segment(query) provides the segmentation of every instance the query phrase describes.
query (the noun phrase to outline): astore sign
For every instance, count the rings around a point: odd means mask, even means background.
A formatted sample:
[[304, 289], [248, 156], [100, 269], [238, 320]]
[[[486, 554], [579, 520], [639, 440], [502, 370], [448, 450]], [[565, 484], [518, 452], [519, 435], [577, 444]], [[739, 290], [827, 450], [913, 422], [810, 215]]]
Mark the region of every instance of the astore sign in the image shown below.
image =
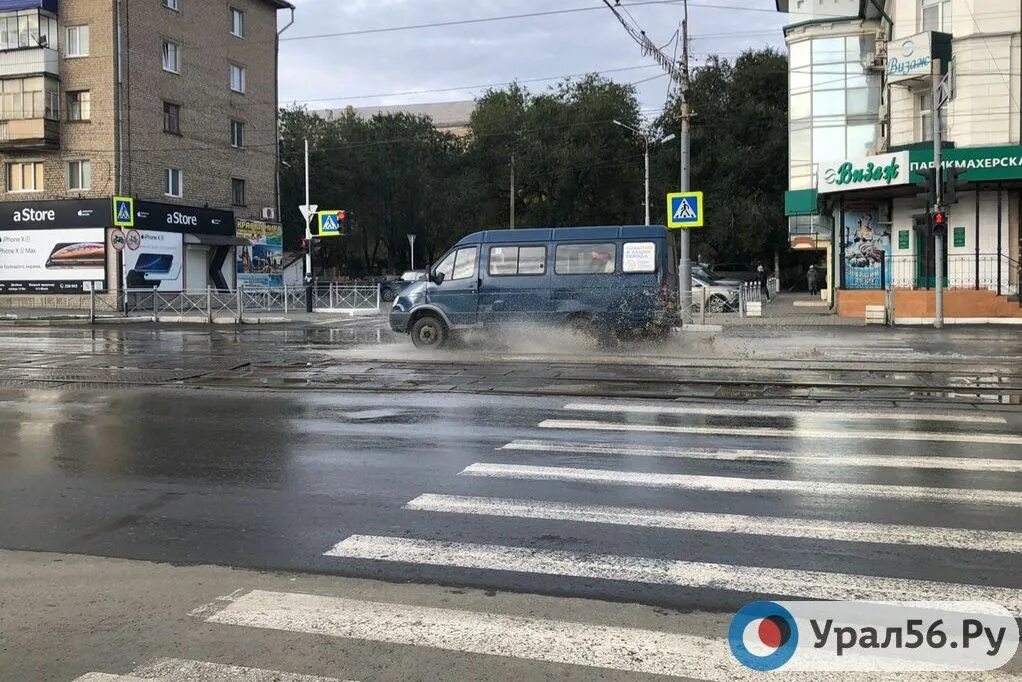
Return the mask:
[[176, 211], [167, 214], [166, 221], [168, 225], [187, 226], [193, 227], [198, 225], [198, 216], [190, 215]]

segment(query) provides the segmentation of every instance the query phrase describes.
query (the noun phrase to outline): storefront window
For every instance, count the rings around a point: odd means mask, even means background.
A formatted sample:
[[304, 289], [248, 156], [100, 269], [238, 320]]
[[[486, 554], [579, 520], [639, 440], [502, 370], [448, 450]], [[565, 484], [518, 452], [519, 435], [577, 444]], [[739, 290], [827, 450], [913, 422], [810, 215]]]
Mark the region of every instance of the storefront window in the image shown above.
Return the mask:
[[789, 97], [790, 177], [791, 188], [811, 187], [813, 170], [818, 164], [841, 159], [865, 156], [875, 153], [875, 145], [880, 136], [879, 112], [881, 104], [881, 83], [879, 75], [867, 68], [866, 63], [875, 50], [875, 38], [871, 36], [847, 36], [801, 41], [790, 46], [791, 70], [789, 74], [790, 93]]
[[794, 95], [790, 98], [790, 116], [792, 120], [797, 120], [809, 118], [812, 112], [811, 103], [811, 96], [808, 92], [804, 94]]
[[845, 62], [846, 47], [844, 38], [828, 38], [826, 39], [817, 39], [812, 41], [812, 54], [813, 64], [840, 63]]
[[860, 157], [867, 156], [871, 154], [876, 143], [877, 129], [876, 125], [860, 125], [856, 126], [849, 126], [846, 130], [848, 157]]

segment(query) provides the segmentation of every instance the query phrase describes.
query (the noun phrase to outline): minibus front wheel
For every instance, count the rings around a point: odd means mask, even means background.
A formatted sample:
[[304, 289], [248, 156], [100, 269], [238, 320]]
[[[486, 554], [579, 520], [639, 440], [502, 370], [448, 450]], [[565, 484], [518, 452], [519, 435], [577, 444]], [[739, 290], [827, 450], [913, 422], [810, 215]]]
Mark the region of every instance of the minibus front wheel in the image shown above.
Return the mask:
[[449, 331], [445, 323], [437, 316], [430, 314], [426, 314], [416, 320], [412, 325], [410, 334], [413, 345], [418, 348], [427, 349], [438, 349], [444, 346], [449, 338]]

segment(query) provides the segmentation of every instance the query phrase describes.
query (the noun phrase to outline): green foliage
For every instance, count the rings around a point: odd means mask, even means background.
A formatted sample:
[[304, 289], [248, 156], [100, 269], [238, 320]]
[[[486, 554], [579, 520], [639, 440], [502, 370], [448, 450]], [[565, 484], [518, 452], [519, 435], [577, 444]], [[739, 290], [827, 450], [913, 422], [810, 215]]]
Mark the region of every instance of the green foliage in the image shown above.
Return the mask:
[[[707, 225], [693, 234], [693, 253], [707, 261], [772, 262], [774, 250], [787, 251], [788, 230], [783, 208], [783, 194], [788, 185], [787, 57], [771, 49], [746, 52], [733, 63], [713, 57], [694, 74], [690, 99], [693, 115], [691, 185], [706, 193]], [[675, 148], [656, 157], [657, 171], [654, 175], [658, 197], [678, 186], [679, 150]], [[675, 98], [655, 125], [665, 134], [679, 130], [680, 102]], [[655, 220], [665, 220], [666, 205], [655, 204]]]
[[[417, 262], [433, 261], [463, 235], [482, 229], [507, 227], [509, 220], [511, 157], [515, 159], [516, 227], [542, 227], [641, 223], [643, 219], [643, 142], [637, 135], [612, 123], [616, 120], [638, 129], [643, 125], [634, 88], [592, 74], [580, 80], [564, 82], [542, 94], [533, 94], [518, 85], [486, 92], [478, 101], [466, 137], [436, 131], [429, 118], [400, 114], [363, 119], [350, 112], [328, 121], [299, 108], [281, 113], [282, 156], [281, 183], [286, 246], [295, 249], [305, 230], [297, 205], [304, 203], [303, 139], [310, 139], [311, 199], [323, 209], [351, 209], [358, 220], [352, 238], [325, 240], [324, 265], [350, 276], [400, 271], [408, 265], [407, 233], [416, 233]], [[787, 242], [781, 198], [787, 184], [787, 74], [785, 56], [767, 50], [743, 54], [734, 64], [716, 58], [695, 73], [691, 96], [694, 113], [692, 185], [707, 192], [708, 224], [695, 238], [697, 254], [728, 260], [750, 260], [767, 257]], [[653, 220], [664, 221], [664, 194], [677, 188], [679, 157], [677, 143], [653, 149]], [[677, 132], [678, 101], [671, 101], [666, 113], [654, 124], [654, 134]]]

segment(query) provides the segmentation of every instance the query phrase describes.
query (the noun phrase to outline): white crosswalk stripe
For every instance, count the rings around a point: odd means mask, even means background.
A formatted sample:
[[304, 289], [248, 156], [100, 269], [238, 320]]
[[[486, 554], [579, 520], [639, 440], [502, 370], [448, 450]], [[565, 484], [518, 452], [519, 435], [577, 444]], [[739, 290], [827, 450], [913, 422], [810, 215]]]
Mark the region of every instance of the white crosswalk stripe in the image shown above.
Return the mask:
[[777, 462], [832, 467], [869, 467], [931, 469], [1022, 473], [1022, 460], [933, 456], [863, 455], [810, 455], [752, 449], [726, 449], [691, 447], [663, 447], [590, 443], [582, 442], [522, 439], [510, 442], [501, 447], [502, 451], [565, 453], [600, 456], [626, 456], [745, 462]]
[[706, 426], [646, 424], [584, 420], [547, 419], [538, 424], [540, 428], [553, 429], [704, 435], [729, 435], [736, 436], [828, 440], [874, 440], [997, 444], [1002, 445], [1022, 445], [1022, 436], [1011, 434], [929, 432], [913, 431], [885, 431], [873, 429], [835, 429], [752, 427]]
[[[640, 549], [612, 552], [570, 551], [523, 545], [399, 537], [399, 533], [349, 535], [323, 553], [338, 559], [526, 575], [528, 580], [576, 579], [735, 593], [753, 599], [768, 595], [824, 600], [993, 602], [1022, 615], [1022, 588], [985, 584], [965, 573], [951, 573], [954, 579], [917, 579], [907, 557], [952, 551], [1022, 554], [1022, 533], [957, 527], [947, 514], [940, 526], [743, 514], [599, 504], [601, 491], [586, 490], [584, 503], [559, 500], [423, 493], [403, 506], [406, 513], [491, 517], [474, 527], [486, 528], [497, 519], [586, 525], [591, 533], [601, 525], [674, 532], [681, 548], [686, 533], [751, 536], [832, 543], [869, 543], [897, 563], [899, 548], [913, 549], [893, 575], [860, 558], [848, 565], [827, 563], [821, 568], [841, 567], [842, 572], [760, 560], [752, 562], [689, 561], [670, 552], [655, 557]], [[601, 487], [632, 486], [718, 494], [731, 509], [739, 496], [772, 494], [833, 499], [844, 505], [855, 498], [1022, 509], [1022, 491], [964, 487], [950, 475], [923, 476], [919, 471], [1022, 474], [1022, 459], [1004, 455], [973, 457], [929, 451], [925, 455], [810, 452], [807, 445], [772, 449], [599, 442], [601, 432], [678, 434], [801, 439], [809, 441], [876, 441], [1018, 445], [1022, 437], [1015, 433], [944, 431], [937, 424], [1008, 424], [1003, 415], [961, 413], [800, 411], [784, 408], [717, 408], [697, 405], [575, 401], [562, 410], [608, 416], [604, 419], [543, 419], [539, 428], [592, 433], [592, 441], [572, 433], [577, 440], [517, 439], [496, 449], [502, 456], [566, 455], [575, 463], [617, 457], [663, 458], [665, 468], [675, 459], [727, 463], [730, 471], [759, 463], [796, 467], [801, 480], [634, 471], [573, 466], [541, 466], [496, 462], [475, 462], [458, 473], [481, 489], [487, 480], [583, 483]], [[279, 593], [252, 593], [232, 598], [220, 611], [202, 615], [211, 622], [291, 631], [636, 672], [647, 672], [705, 679], [753, 679], [757, 675], [737, 665], [723, 638], [710, 640], [687, 635], [474, 612]], [[833, 468], [877, 468], [900, 481], [899, 472], [913, 473], [913, 480], [953, 481], [945, 487], [812, 480]], [[741, 426], [741, 418], [795, 418], [791, 427]], [[719, 427], [685, 423], [684, 417], [723, 416], [736, 418], [734, 424]], [[839, 426], [824, 421], [872, 422], [869, 427]], [[611, 413], [640, 423], [612, 421]], [[997, 672], [976, 679], [999, 679]], [[849, 544], [835, 551], [852, 553]], [[621, 500], [620, 490], [606, 496]]]
[[255, 591], [236, 597], [206, 618], [207, 622], [415, 646], [626, 671], [691, 677], [710, 680], [751, 679], [751, 674], [735, 662], [728, 651], [726, 642], [658, 631], [509, 616], [497, 614], [290, 593]]
[[411, 539], [380, 536], [352, 535], [325, 552], [327, 556], [441, 566], [632, 582], [692, 588], [703, 588], [757, 594], [789, 595], [797, 598], [825, 600], [914, 601], [990, 601], [1000, 604], [1016, 615], [1022, 614], [1022, 590], [921, 580], [815, 571], [656, 559], [646, 557], [588, 554], [524, 547]]
[[772, 418], [788, 418], [800, 420], [877, 421], [893, 420], [900, 421], [921, 421], [945, 423], [978, 424], [1007, 424], [1005, 417], [978, 413], [948, 412], [930, 412], [864, 411], [858, 410], [834, 411], [797, 408], [772, 409], [755, 406], [732, 407], [618, 402], [574, 402], [564, 406], [563, 410], [570, 411], [607, 413], [625, 413], [692, 416], [735, 416], [747, 418], [767, 417]]
[[428, 494], [423, 494], [406, 504], [404, 509], [441, 513], [483, 515], [510, 518], [555, 520], [583, 523], [609, 524], [638, 527], [797, 538], [1013, 553], [1022, 553], [1022, 533], [958, 529], [952, 528], [832, 521], [806, 518], [760, 517], [743, 515], [583, 505], [525, 500]]
[[843, 483], [812, 481], [650, 473], [597, 469], [476, 463], [464, 469], [459, 475], [477, 477], [551, 481], [568, 481], [615, 485], [626, 485], [736, 493], [796, 493], [835, 496], [852, 496], [934, 502], [949, 502], [1022, 507], [1022, 492], [1009, 491]]
[[142, 681], [177, 682], [207, 682], [225, 680], [240, 682], [343, 682], [337, 678], [312, 676], [202, 661], [166, 658], [136, 668], [126, 675], [118, 675], [93, 672], [77, 678], [74, 682], [138, 682]]

